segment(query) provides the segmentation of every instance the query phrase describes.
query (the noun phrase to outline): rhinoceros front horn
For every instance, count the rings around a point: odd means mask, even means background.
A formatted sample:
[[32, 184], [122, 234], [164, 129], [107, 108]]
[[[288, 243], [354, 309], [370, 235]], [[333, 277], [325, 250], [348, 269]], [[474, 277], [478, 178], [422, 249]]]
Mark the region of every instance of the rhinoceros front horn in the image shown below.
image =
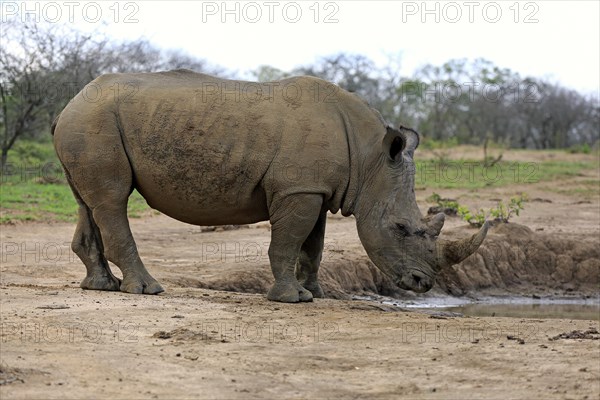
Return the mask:
[[479, 247], [485, 238], [487, 234], [490, 225], [489, 221], [486, 221], [478, 232], [470, 237], [456, 241], [440, 241], [439, 246], [440, 246], [439, 251], [440, 263], [442, 267], [454, 265], [459, 263], [475, 252]]

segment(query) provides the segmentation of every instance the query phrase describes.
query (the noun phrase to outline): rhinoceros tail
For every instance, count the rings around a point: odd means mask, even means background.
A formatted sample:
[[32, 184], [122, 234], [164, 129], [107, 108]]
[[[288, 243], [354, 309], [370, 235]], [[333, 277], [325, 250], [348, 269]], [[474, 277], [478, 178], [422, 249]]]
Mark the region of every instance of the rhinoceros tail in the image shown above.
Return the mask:
[[51, 128], [50, 132], [53, 137], [58, 121], [60, 117], [60, 112], [55, 118], [51, 126]]

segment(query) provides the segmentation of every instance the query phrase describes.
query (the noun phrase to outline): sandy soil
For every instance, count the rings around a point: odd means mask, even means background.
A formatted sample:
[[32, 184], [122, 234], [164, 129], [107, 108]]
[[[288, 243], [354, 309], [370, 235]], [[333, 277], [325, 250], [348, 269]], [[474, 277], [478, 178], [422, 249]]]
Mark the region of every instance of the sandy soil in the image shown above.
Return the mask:
[[[600, 339], [548, 339], [563, 333], [600, 329], [598, 320], [456, 317], [412, 312], [371, 302], [319, 299], [312, 303], [291, 305], [268, 302], [263, 294], [235, 293], [205, 289], [205, 282], [234, 277], [251, 267], [269, 276], [268, 258], [269, 224], [263, 223], [239, 230], [207, 232], [158, 215], [131, 220], [140, 253], [151, 272], [168, 291], [158, 296], [139, 296], [116, 292], [83, 291], [77, 287], [85, 272], [82, 263], [68, 250], [74, 224], [25, 224], [1, 227], [0, 308], [0, 399], [62, 398], [384, 398], [597, 399], [600, 395]], [[600, 202], [597, 194], [583, 198], [558, 192], [552, 189], [577, 184], [577, 180], [599, 179], [595, 172], [563, 182], [515, 185], [501, 189], [490, 188], [473, 192], [443, 191], [442, 195], [454, 197], [471, 206], [488, 207], [523, 190], [533, 199], [516, 221], [535, 230], [572, 237], [600, 237]], [[328, 222], [324, 263], [363, 262], [367, 258], [358, 240], [353, 220], [331, 215]], [[423, 211], [430, 192], [416, 193]], [[461, 221], [449, 219], [448, 227], [462, 225]]]
[[[433, 318], [428, 315], [399, 311], [363, 302], [321, 300], [308, 304], [277, 304], [266, 301], [263, 296], [193, 289], [172, 289], [160, 296], [136, 296], [117, 293], [83, 292], [71, 285], [64, 287], [24, 285], [3, 287], [2, 369], [9, 368], [3, 379], [12, 376], [16, 381], [0, 387], [2, 399], [61, 398], [342, 398], [511, 398], [534, 399], [597, 398], [600, 394], [598, 352], [598, 340], [548, 340], [561, 333], [598, 327], [597, 322], [583, 321], [498, 318]], [[524, 341], [510, 340], [514, 335]]]

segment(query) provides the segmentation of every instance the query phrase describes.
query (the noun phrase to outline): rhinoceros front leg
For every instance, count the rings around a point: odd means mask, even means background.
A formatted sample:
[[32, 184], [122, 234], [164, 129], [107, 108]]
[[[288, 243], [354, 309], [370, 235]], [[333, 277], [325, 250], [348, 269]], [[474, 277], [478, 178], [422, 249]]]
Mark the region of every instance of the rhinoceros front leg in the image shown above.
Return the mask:
[[267, 298], [272, 301], [289, 302], [312, 301], [313, 294], [300, 285], [295, 275], [295, 268], [299, 255], [302, 246], [313, 229], [319, 216], [323, 200], [321, 195], [313, 194], [296, 194], [274, 201], [270, 220], [272, 225], [271, 242], [268, 253], [273, 274], [275, 278], [275, 283], [268, 293]]
[[324, 297], [323, 291], [318, 281], [318, 273], [323, 251], [327, 210], [322, 210], [316, 223], [311, 232], [303, 244], [301, 248], [298, 267], [296, 270], [296, 277], [303, 287], [311, 292], [314, 298], [320, 298]]

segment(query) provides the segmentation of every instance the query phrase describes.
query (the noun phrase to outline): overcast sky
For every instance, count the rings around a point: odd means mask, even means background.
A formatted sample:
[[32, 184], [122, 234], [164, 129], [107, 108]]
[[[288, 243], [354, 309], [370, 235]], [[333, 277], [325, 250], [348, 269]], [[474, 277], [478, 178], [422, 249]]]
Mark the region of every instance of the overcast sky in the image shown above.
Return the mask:
[[[343, 52], [364, 54], [383, 67], [390, 57], [400, 57], [401, 74], [410, 75], [419, 67], [428, 63], [439, 65], [453, 58], [487, 58], [499, 66], [512, 69], [523, 75], [545, 77], [581, 91], [598, 93], [600, 86], [600, 1], [426, 1], [283, 1], [266, 1], [250, 2], [240, 1], [162, 1], [109, 2], [78, 2], [73, 6], [61, 1], [54, 2], [59, 6], [47, 6], [42, 2], [31, 2], [24, 6], [16, 2], [2, 1], [2, 13], [11, 13], [14, 5], [40, 14], [43, 19], [68, 23], [70, 18], [82, 29], [93, 29], [99, 25], [97, 14], [109, 23], [107, 29], [115, 38], [124, 39], [146, 38], [160, 47], [180, 49], [241, 74], [264, 64], [287, 70], [314, 62], [320, 56]], [[58, 19], [54, 7], [62, 14]]]

